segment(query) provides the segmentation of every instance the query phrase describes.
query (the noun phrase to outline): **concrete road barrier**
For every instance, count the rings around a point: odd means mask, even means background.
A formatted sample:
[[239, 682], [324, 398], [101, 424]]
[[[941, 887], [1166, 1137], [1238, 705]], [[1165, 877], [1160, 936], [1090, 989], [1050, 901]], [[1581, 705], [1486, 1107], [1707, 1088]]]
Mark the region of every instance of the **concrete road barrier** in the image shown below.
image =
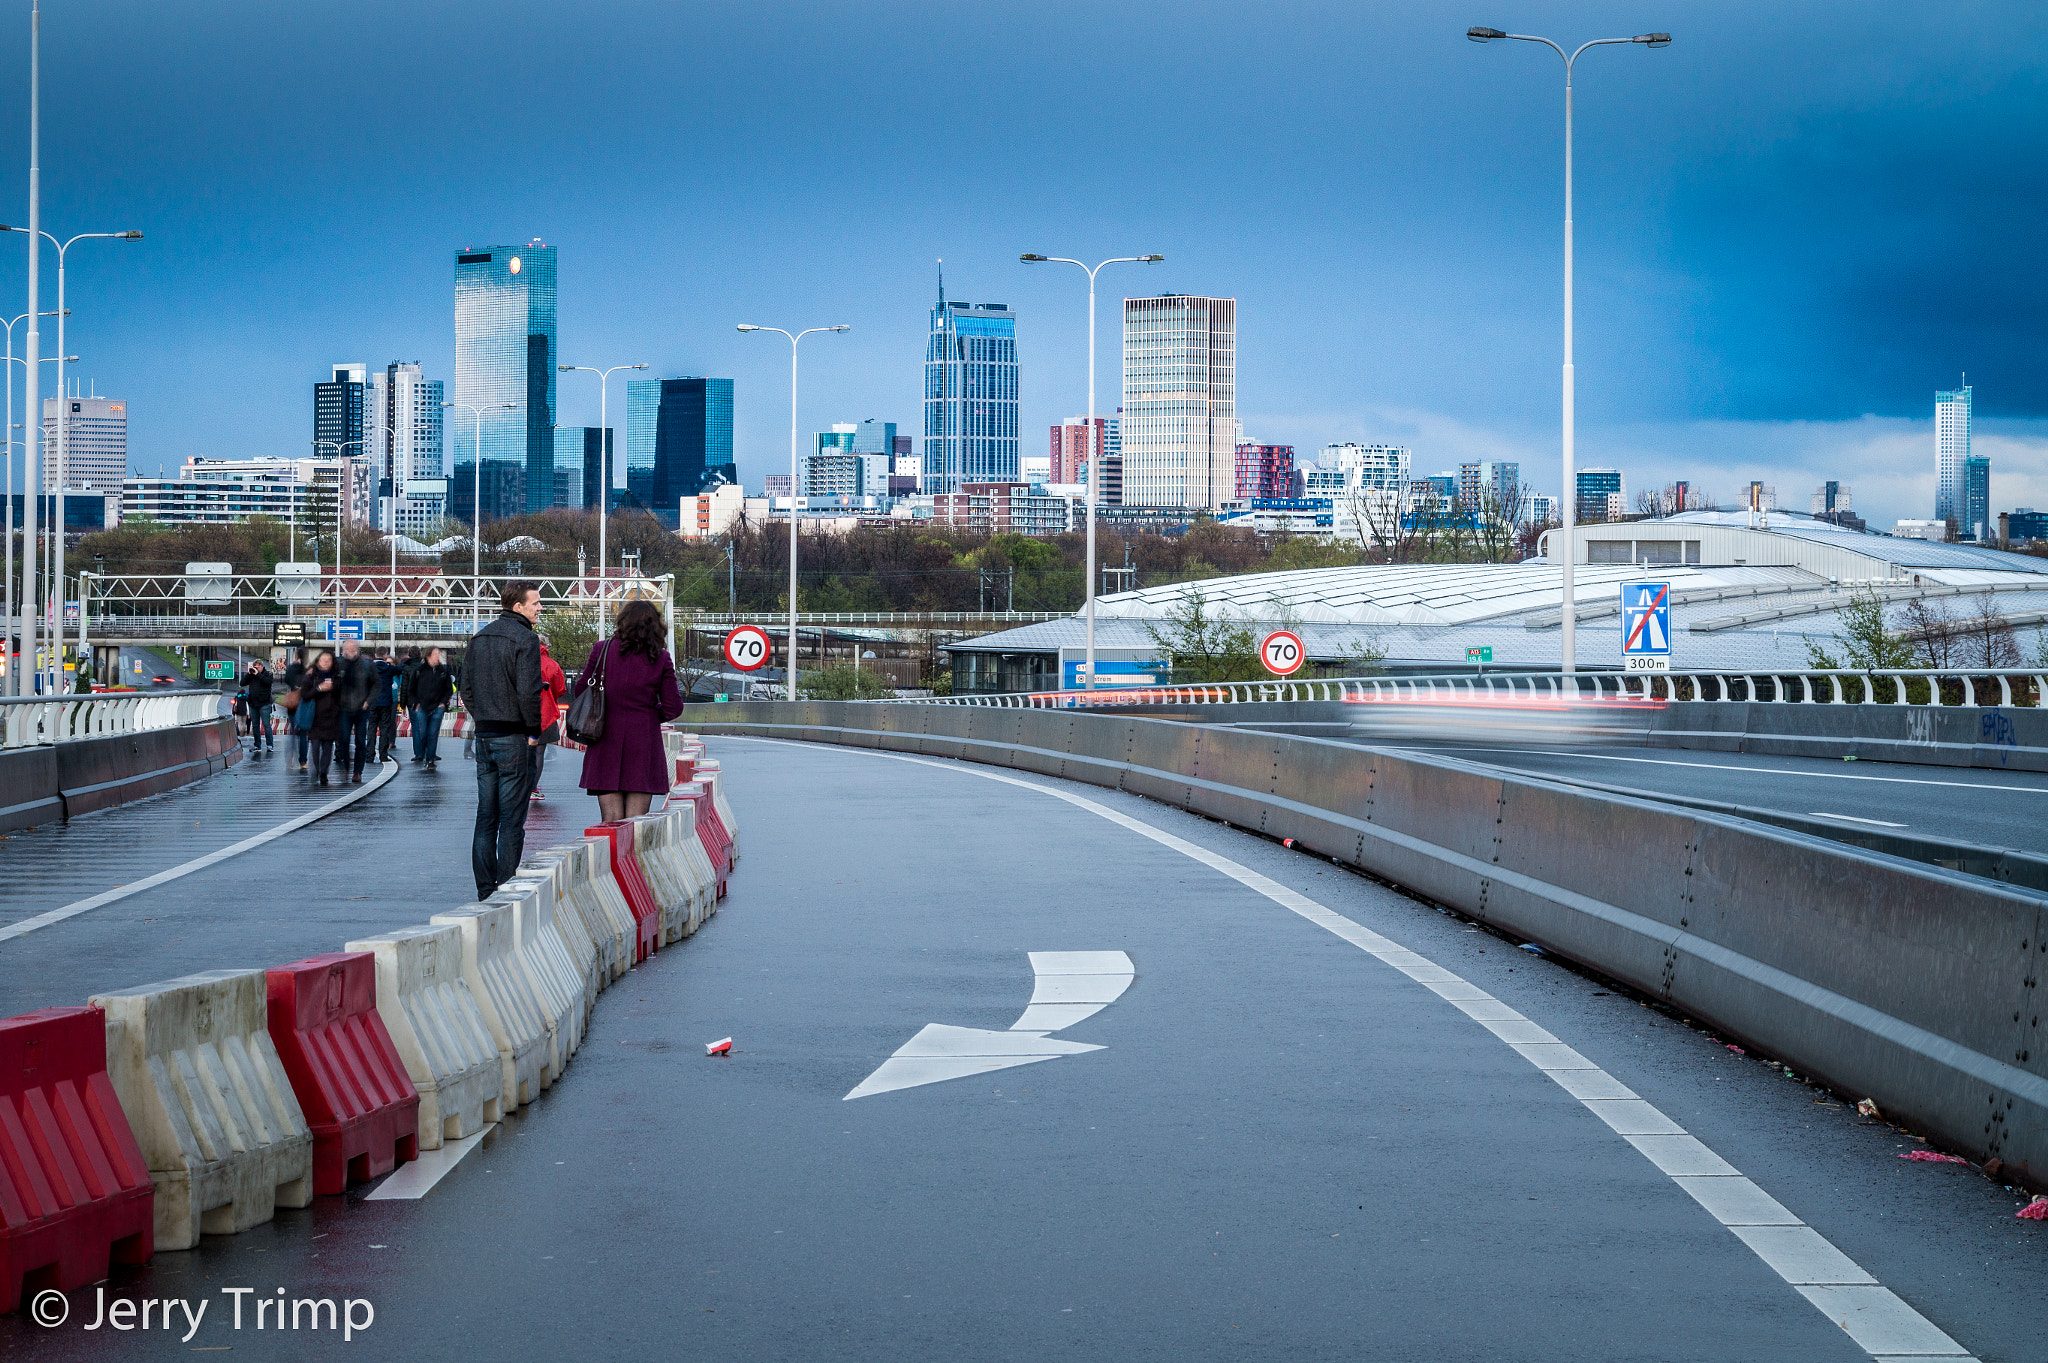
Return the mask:
[[706, 758], [696, 762], [693, 779], [708, 781], [713, 803], [723, 831], [731, 864], [737, 865], [737, 820], [723, 790], [722, 769], [718, 760]]
[[603, 823], [585, 829], [586, 835], [606, 838], [609, 843], [611, 876], [631, 911], [636, 924], [634, 960], [637, 964], [659, 949], [662, 938], [662, 913], [660, 905], [639, 867], [634, 850], [634, 824], [622, 820]]
[[630, 968], [630, 913], [620, 904], [616, 920], [599, 888], [595, 868], [601, 859], [591, 841], [587, 839], [549, 849], [544, 856], [561, 858], [564, 866], [563, 879], [598, 950], [599, 966], [597, 987], [600, 991]]
[[1310, 738], [1075, 712], [816, 702], [693, 706], [690, 717], [705, 730], [799, 739], [971, 760], [1129, 791], [1245, 828], [1363, 869], [1634, 986], [1852, 1096], [1874, 1098], [1884, 1113], [1981, 1162], [1998, 1158], [2019, 1178], [2048, 1183], [2048, 1058], [2035, 991], [2048, 965], [2048, 896], [1746, 820], [1593, 790], [1447, 757], [1389, 753]]
[[727, 891], [727, 883], [732, 866], [731, 849], [706, 781], [694, 780], [671, 787], [670, 801], [688, 800], [694, 809], [698, 839], [711, 861], [714, 869], [715, 898], [722, 898]]
[[584, 848], [586, 877], [583, 883], [589, 890], [617, 935], [619, 952], [614, 980], [631, 969], [637, 960], [637, 921], [611, 870], [612, 847], [609, 837], [587, 835], [580, 842]]
[[589, 933], [570, 873], [571, 859], [560, 851], [547, 851], [534, 854], [522, 863], [516, 881], [543, 879], [548, 883], [555, 926], [560, 935], [576, 979], [586, 1025], [602, 985], [599, 949]]
[[376, 1009], [376, 963], [368, 951], [316, 956], [267, 971], [269, 1033], [313, 1136], [314, 1192], [324, 1195], [341, 1195], [349, 1183], [368, 1182], [417, 1157], [419, 1096]]
[[634, 818], [634, 844], [636, 861], [662, 909], [662, 940], [664, 945], [678, 942], [690, 934], [693, 903], [691, 888], [685, 874], [670, 854], [668, 844], [668, 823], [664, 815], [650, 814]]
[[232, 1234], [271, 1220], [276, 1206], [304, 1207], [313, 1197], [312, 1136], [268, 1032], [265, 972], [220, 970], [98, 995], [90, 1003], [105, 1011], [108, 1073], [149, 1168], [154, 1188], [154, 1237], [157, 1250], [192, 1249], [202, 1234]]
[[513, 912], [504, 905], [473, 904], [432, 916], [432, 924], [459, 929], [461, 977], [494, 1043], [500, 1061], [503, 1111], [509, 1113], [537, 1098], [551, 1080], [548, 1033], [538, 1005], [515, 957]]
[[376, 1008], [420, 1098], [416, 1124], [421, 1149], [439, 1149], [444, 1141], [473, 1136], [502, 1117], [504, 1080], [497, 1046], [463, 979], [461, 931], [450, 926], [418, 926], [348, 942], [347, 951], [371, 953], [376, 965]]
[[695, 797], [672, 794], [669, 798], [665, 814], [670, 821], [670, 845], [684, 868], [691, 886], [694, 900], [689, 931], [693, 933], [717, 910], [717, 872], [699, 841]]
[[18, 1309], [26, 1288], [71, 1291], [108, 1277], [111, 1265], [148, 1263], [153, 1250], [153, 1187], [149, 1169], [107, 1074], [105, 1017], [97, 1007], [50, 1008], [0, 1021], [0, 1315]]
[[551, 885], [543, 878], [526, 878], [508, 882], [485, 903], [508, 908], [513, 932], [512, 959], [538, 1008], [547, 1039], [548, 1084], [558, 1081], [580, 1041], [582, 1014], [579, 989], [565, 958], [558, 959], [559, 940], [551, 941], [542, 924], [542, 899], [551, 900]]

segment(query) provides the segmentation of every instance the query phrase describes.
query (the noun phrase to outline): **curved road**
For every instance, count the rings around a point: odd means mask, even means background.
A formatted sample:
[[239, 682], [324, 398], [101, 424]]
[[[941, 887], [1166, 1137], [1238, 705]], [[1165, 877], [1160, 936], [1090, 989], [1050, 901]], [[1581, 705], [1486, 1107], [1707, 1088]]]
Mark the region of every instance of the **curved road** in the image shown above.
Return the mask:
[[[1374, 882], [1280, 846], [1132, 796], [974, 766], [775, 742], [714, 739], [740, 821], [743, 857], [720, 915], [603, 994], [586, 1045], [557, 1087], [490, 1137], [419, 1201], [334, 1198], [117, 1279], [116, 1297], [203, 1296], [228, 1286], [373, 1302], [376, 1324], [349, 1346], [355, 1357], [467, 1356], [485, 1339], [519, 1357], [949, 1359], [1832, 1360], [1925, 1356], [2037, 1359], [2048, 1312], [2047, 1227], [2012, 1218], [2019, 1199], [1973, 1171], [1898, 1158], [1917, 1142], [1673, 1017]], [[215, 870], [156, 906], [215, 945], [243, 939], [266, 961], [337, 944], [344, 933], [423, 920], [458, 883], [468, 769], [447, 761], [435, 785], [406, 775], [352, 809]], [[118, 949], [140, 925], [106, 909], [0, 945], [0, 963], [46, 971]], [[32, 1342], [46, 1358], [96, 1358], [110, 1348], [87, 1289], [57, 1331], [0, 1320], [0, 1345]], [[296, 1357], [339, 1340], [279, 1340], [229, 1329], [219, 1300], [188, 1345]], [[1662, 1120], [1726, 1164], [1693, 1178]], [[730, 1035], [734, 1055], [707, 1059], [702, 1044]], [[579, 804], [542, 806], [575, 824]], [[232, 884], [253, 908], [220, 904]]]

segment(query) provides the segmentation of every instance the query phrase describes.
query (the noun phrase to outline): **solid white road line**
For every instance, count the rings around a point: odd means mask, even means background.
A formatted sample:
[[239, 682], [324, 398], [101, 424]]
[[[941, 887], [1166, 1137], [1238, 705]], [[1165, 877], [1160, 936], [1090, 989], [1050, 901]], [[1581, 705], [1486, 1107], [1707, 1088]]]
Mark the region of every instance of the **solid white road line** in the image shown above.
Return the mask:
[[445, 1141], [439, 1149], [421, 1151], [416, 1159], [403, 1164], [365, 1195], [363, 1200], [416, 1200], [422, 1198], [476, 1148], [496, 1125], [492, 1124], [470, 1137]]
[[397, 762], [388, 760], [376, 778], [330, 803], [235, 844], [170, 869], [74, 903], [0, 927], [0, 942], [7, 941], [125, 898], [211, 866], [275, 840], [358, 801], [394, 779], [399, 769]]
[[[1728, 771], [1752, 775], [1772, 775], [1991, 790], [2004, 792], [2048, 795], [2048, 787], [2013, 786], [1989, 783], [1875, 776], [1836, 772], [1806, 771], [1660, 759], [1649, 759], [1617, 755], [1560, 750], [1479, 747], [1448, 749], [1390, 748], [1386, 750], [1423, 756], [1456, 757], [1464, 753], [1482, 752], [1623, 762]], [[1550, 773], [1528, 768], [1519, 769], [1541, 777]]]
[[1354, 945], [1427, 988], [1490, 1031], [1563, 1088], [1637, 1150], [1876, 1359], [1975, 1357], [1676, 1123], [1570, 1047], [1483, 990], [1395, 942], [1234, 861], [1080, 795], [965, 763], [825, 745], [797, 745], [788, 740], [745, 739], [883, 758], [986, 779], [1048, 795], [1095, 814], [1206, 865]]
[[1820, 811], [1810, 811], [1808, 817], [1819, 817], [1891, 828], [1903, 828], [1911, 826], [1909, 824]]

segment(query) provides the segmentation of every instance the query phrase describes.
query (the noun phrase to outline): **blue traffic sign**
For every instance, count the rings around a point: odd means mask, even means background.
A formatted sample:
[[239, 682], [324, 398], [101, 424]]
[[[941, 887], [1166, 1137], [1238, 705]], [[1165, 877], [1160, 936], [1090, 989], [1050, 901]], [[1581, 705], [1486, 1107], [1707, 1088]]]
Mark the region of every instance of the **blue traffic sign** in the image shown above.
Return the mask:
[[340, 619], [330, 618], [325, 621], [326, 627], [326, 638], [330, 640], [363, 640], [365, 636], [365, 621], [361, 618]]
[[1633, 582], [1621, 584], [1621, 621], [1624, 658], [1668, 658], [1671, 653], [1670, 610], [1670, 584], [1666, 582]]

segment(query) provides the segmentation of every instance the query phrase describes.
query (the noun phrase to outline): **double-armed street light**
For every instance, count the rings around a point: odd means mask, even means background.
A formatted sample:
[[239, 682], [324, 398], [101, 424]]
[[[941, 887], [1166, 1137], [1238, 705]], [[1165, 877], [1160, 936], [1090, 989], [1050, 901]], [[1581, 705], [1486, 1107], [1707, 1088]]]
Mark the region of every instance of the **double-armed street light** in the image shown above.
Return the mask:
[[[794, 333], [780, 328], [741, 323], [736, 329], [743, 333], [767, 331], [783, 335], [791, 342], [791, 481], [789, 514], [789, 611], [787, 677], [787, 699], [797, 700], [798, 600], [797, 494], [800, 483], [798, 456], [797, 377], [797, 350], [799, 342], [809, 334], [847, 331], [851, 328], [845, 324], [807, 329]], [[820, 664], [824, 656], [821, 642]]]
[[1096, 516], [1105, 442], [1097, 433], [1095, 410], [1096, 355], [1095, 328], [1096, 304], [1096, 276], [1100, 269], [1115, 263], [1161, 263], [1165, 257], [1158, 254], [1104, 260], [1092, 268], [1079, 260], [1026, 253], [1019, 256], [1022, 263], [1069, 263], [1083, 269], [1088, 277], [1088, 407], [1083, 448], [1089, 449], [1086, 501], [1086, 558], [1084, 608], [1086, 623], [1086, 642], [1084, 688], [1092, 691], [1095, 687], [1096, 662], [1095, 641]]
[[[473, 510], [471, 533], [473, 549], [473, 574], [471, 586], [472, 604], [472, 636], [480, 627], [480, 588], [481, 576], [480, 559], [482, 514], [481, 509], [481, 421], [485, 408], [473, 404], [445, 401], [441, 404], [444, 409], [458, 407], [470, 410], [475, 416], [476, 441], [473, 474]], [[491, 409], [507, 410], [519, 407], [518, 403], [507, 402], [491, 405]]]
[[[600, 620], [602, 624], [606, 585], [608, 513], [612, 480], [611, 464], [612, 444], [608, 418], [608, 379], [610, 373], [622, 370], [645, 370], [649, 365], [642, 363], [614, 366], [603, 369], [587, 366], [558, 365], [559, 372], [590, 372], [600, 375], [601, 395], [599, 446], [599, 475], [598, 504], [600, 512], [598, 566]], [[579, 580], [579, 593], [583, 586]]]
[[1467, 30], [1468, 40], [1483, 44], [1501, 40], [1535, 42], [1549, 47], [1563, 59], [1565, 72], [1564, 257], [1563, 358], [1562, 375], [1562, 454], [1563, 480], [1560, 511], [1562, 550], [1562, 672], [1575, 672], [1575, 642], [1574, 531], [1576, 494], [1575, 471], [1575, 380], [1573, 358], [1573, 72], [1577, 58], [1591, 47], [1607, 45], [1637, 45], [1654, 49], [1670, 45], [1672, 35], [1659, 31], [1627, 38], [1590, 40], [1568, 54], [1559, 43], [1544, 37], [1511, 33], [1475, 25]]

